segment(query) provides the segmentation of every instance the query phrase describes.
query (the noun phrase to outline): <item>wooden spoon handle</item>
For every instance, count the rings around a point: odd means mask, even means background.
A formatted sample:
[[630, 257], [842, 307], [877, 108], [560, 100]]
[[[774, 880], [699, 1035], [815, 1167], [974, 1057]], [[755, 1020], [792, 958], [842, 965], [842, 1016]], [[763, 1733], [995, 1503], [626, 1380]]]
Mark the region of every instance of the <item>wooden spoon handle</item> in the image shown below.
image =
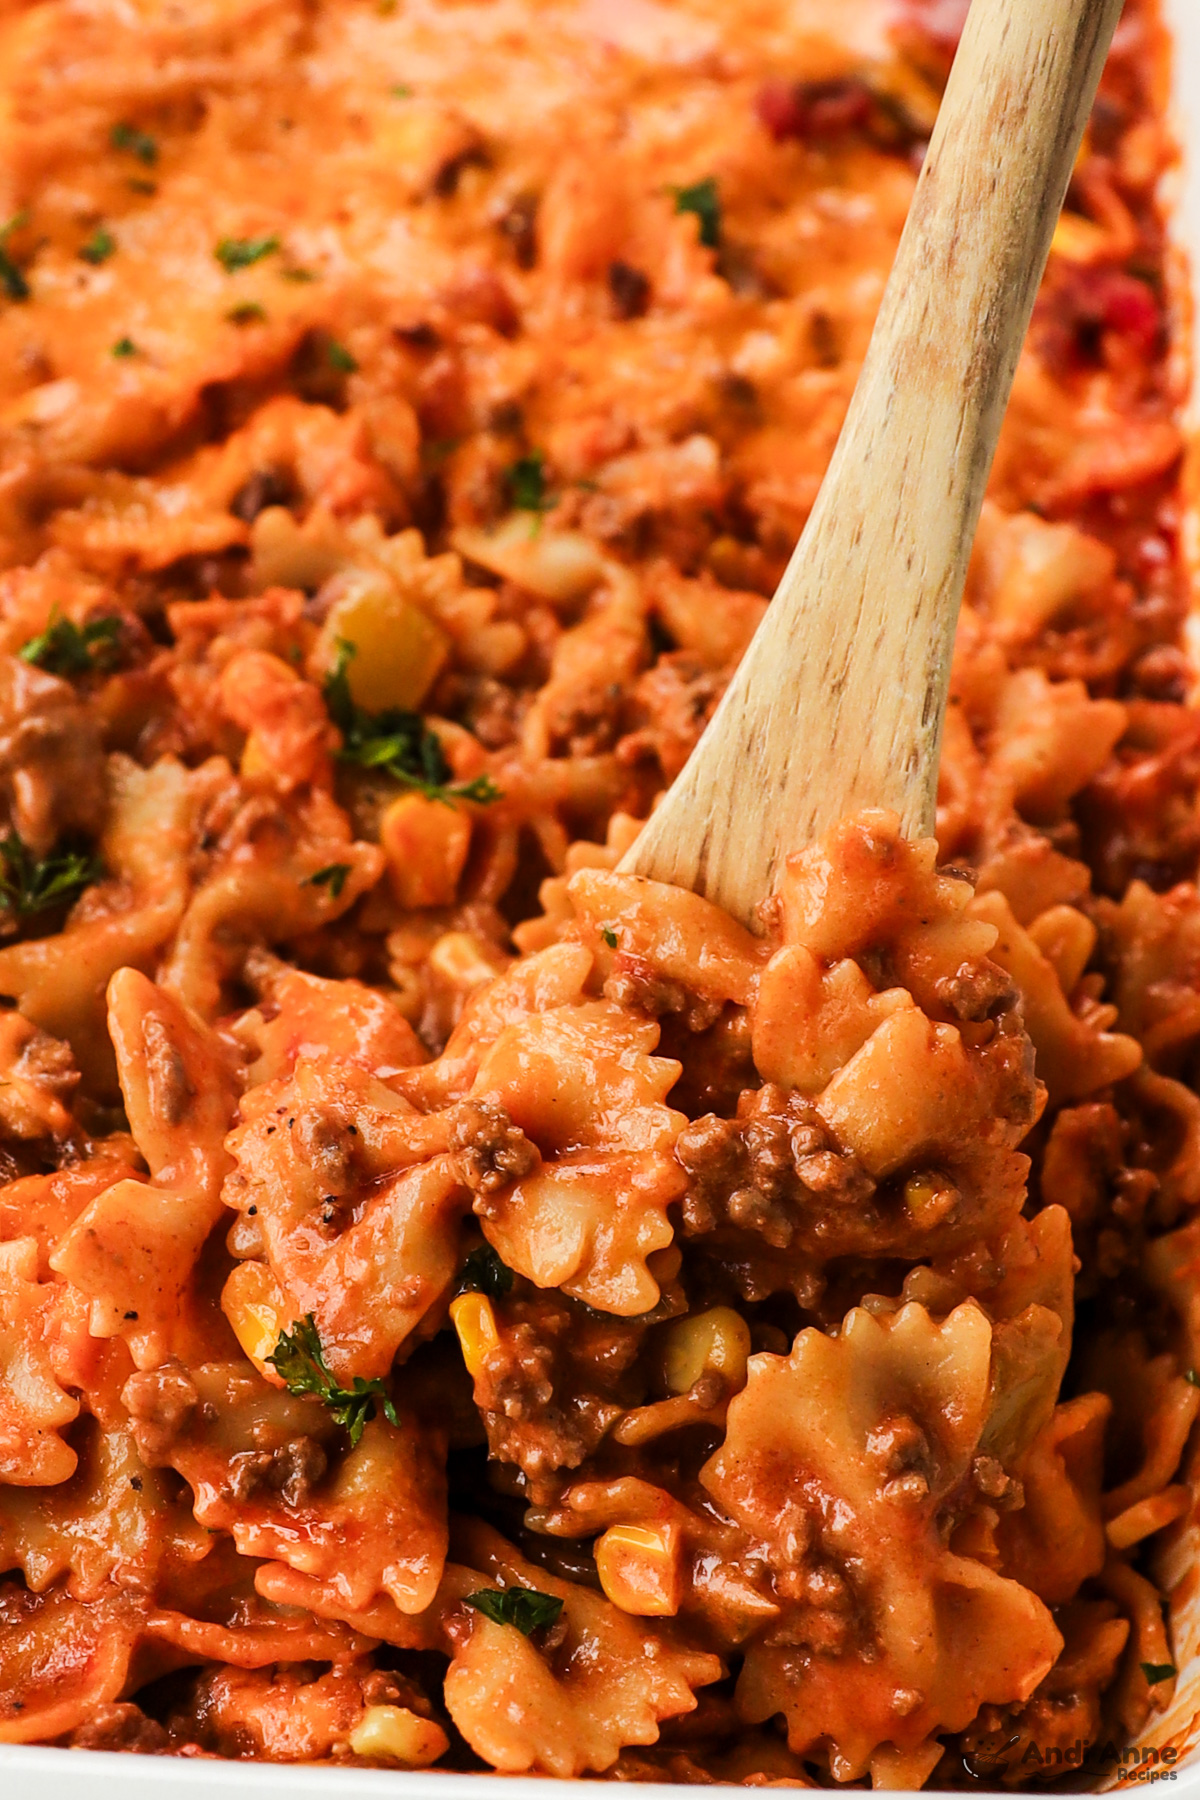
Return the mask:
[[927, 834], [933, 824], [939, 751], [955, 626], [969, 554], [1012, 380], [1058, 215], [1123, 0], [974, 0], [856, 391], [818, 500], [767, 615], [695, 753], [620, 865], [625, 870], [694, 889], [752, 925], [760, 902], [773, 890], [783, 858], [850, 810], [881, 806], [899, 812], [907, 831]]

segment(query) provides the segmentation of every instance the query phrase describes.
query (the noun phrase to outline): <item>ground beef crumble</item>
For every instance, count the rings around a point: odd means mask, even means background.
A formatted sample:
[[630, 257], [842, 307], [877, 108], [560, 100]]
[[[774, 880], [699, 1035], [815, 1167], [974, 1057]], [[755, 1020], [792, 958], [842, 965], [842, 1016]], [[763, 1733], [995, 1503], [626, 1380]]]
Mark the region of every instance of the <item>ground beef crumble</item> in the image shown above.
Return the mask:
[[230, 1460], [230, 1474], [222, 1489], [225, 1496], [236, 1503], [243, 1503], [258, 1493], [277, 1493], [288, 1507], [298, 1507], [307, 1501], [326, 1473], [329, 1461], [323, 1448], [312, 1437], [300, 1436], [270, 1451], [249, 1451], [236, 1454]]
[[451, 1148], [456, 1153], [462, 1180], [477, 1196], [475, 1211], [488, 1217], [488, 1197], [531, 1172], [539, 1162], [539, 1152], [502, 1107], [484, 1102], [464, 1101], [459, 1107], [451, 1128]]
[[629, 1378], [647, 1327], [643, 1319], [626, 1320], [599, 1313], [546, 1292], [513, 1297], [497, 1307], [502, 1342], [488, 1355], [476, 1380], [475, 1394], [493, 1458], [517, 1464], [531, 1480], [580, 1465], [624, 1411], [645, 1397]]
[[761, 1089], [741, 1095], [736, 1119], [727, 1120], [710, 1113], [688, 1125], [680, 1135], [675, 1153], [691, 1179], [682, 1207], [685, 1228], [691, 1236], [707, 1233], [727, 1223], [757, 1234], [774, 1248], [787, 1249], [802, 1229], [820, 1234], [822, 1217], [868, 1201], [876, 1186], [853, 1155], [839, 1149], [812, 1106], [800, 1096], [767, 1083]]

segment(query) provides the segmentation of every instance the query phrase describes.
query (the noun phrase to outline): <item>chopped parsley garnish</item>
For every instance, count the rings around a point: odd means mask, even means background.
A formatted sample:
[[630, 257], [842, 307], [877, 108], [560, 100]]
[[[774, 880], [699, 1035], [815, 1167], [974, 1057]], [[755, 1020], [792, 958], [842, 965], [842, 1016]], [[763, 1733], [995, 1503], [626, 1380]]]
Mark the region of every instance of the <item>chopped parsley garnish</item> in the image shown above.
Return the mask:
[[102, 874], [102, 867], [93, 856], [81, 852], [64, 851], [42, 859], [36, 858], [16, 832], [11, 832], [0, 841], [0, 903], [21, 919], [31, 917], [50, 908], [70, 902]]
[[1174, 1664], [1168, 1663], [1160, 1664], [1144, 1662], [1139, 1665], [1149, 1685], [1153, 1685], [1176, 1678], [1178, 1672]]
[[609, 926], [603, 926], [601, 930], [600, 934], [605, 944], [611, 949], [615, 950], [618, 946], [618, 940], [616, 932]]
[[110, 142], [113, 148], [130, 153], [147, 166], [153, 166], [158, 160], [158, 146], [154, 137], [127, 122], [120, 122], [112, 126], [110, 133]]
[[333, 863], [306, 877], [302, 885], [311, 885], [328, 888], [332, 897], [335, 901], [341, 897], [346, 881], [352, 870], [351, 865], [346, 863]]
[[389, 91], [393, 97], [403, 99], [408, 98], [413, 96], [414, 91], [412, 87], [403, 83], [396, 83], [391, 86]]
[[295, 266], [286, 268], [281, 271], [283, 279], [296, 284], [306, 284], [313, 283], [319, 280], [319, 276], [313, 271], [303, 267]]
[[214, 249], [214, 254], [228, 274], [251, 266], [268, 256], [279, 252], [282, 247], [279, 236], [273, 234], [249, 238], [221, 238]]
[[719, 247], [721, 234], [721, 206], [716, 178], [710, 176], [690, 185], [673, 188], [676, 214], [694, 214], [699, 222], [699, 235], [701, 244], [712, 249]]
[[459, 1281], [458, 1292], [479, 1292], [493, 1299], [501, 1297], [512, 1290], [514, 1279], [513, 1273], [490, 1245], [483, 1245], [471, 1251], [465, 1259]]
[[227, 320], [239, 326], [243, 326], [266, 320], [267, 315], [263, 306], [256, 302], [244, 302], [230, 309], [226, 314]]
[[78, 253], [81, 259], [95, 266], [100, 265], [113, 255], [117, 247], [115, 238], [105, 227], [98, 227], [92, 235], [80, 248]]
[[512, 1587], [504, 1590], [484, 1589], [466, 1597], [466, 1604], [496, 1624], [513, 1626], [527, 1637], [537, 1630], [554, 1624], [562, 1613], [563, 1600], [530, 1588]]
[[127, 358], [135, 356], [138, 352], [137, 347], [133, 340], [127, 336], [123, 336], [113, 344], [110, 354], [116, 358]]
[[10, 218], [0, 229], [0, 285], [8, 297], [15, 301], [26, 301], [30, 295], [29, 284], [23, 272], [14, 261], [8, 249], [8, 241], [12, 233], [17, 230], [26, 222], [27, 213], [22, 211]]
[[512, 464], [506, 472], [505, 481], [511, 504], [519, 510], [539, 512], [550, 510], [557, 502], [547, 492], [544, 458], [540, 451], [532, 451]]
[[19, 651], [20, 659], [59, 676], [83, 675], [110, 665], [120, 640], [121, 624], [119, 618], [108, 616], [91, 621], [80, 627], [68, 618], [52, 619], [46, 630], [29, 640]]
[[452, 784], [452, 773], [436, 733], [429, 728], [419, 713], [391, 707], [375, 715], [358, 705], [352, 696], [346, 671], [358, 648], [348, 640], [338, 639], [336, 666], [324, 682], [324, 696], [330, 717], [343, 736], [340, 760], [365, 768], [379, 769], [406, 787], [447, 804], [461, 798], [485, 805], [501, 797], [490, 777], [482, 774], [466, 784]]
[[357, 372], [359, 368], [359, 364], [356, 358], [341, 344], [335, 340], [330, 340], [327, 347], [327, 358], [330, 365], [333, 369], [341, 373], [349, 374]]
[[1185, 1380], [1190, 1384], [1194, 1386], [1200, 1387], [1200, 1374], [1193, 1368], [1188, 1368], [1183, 1371]]
[[292, 1395], [314, 1395], [328, 1408], [335, 1422], [347, 1430], [352, 1448], [359, 1442], [365, 1425], [375, 1417], [377, 1399], [388, 1421], [395, 1426], [400, 1421], [382, 1380], [355, 1377], [352, 1388], [344, 1388], [337, 1383], [327, 1365], [313, 1315], [309, 1312], [290, 1331], [281, 1333], [274, 1351], [266, 1359], [278, 1372]]

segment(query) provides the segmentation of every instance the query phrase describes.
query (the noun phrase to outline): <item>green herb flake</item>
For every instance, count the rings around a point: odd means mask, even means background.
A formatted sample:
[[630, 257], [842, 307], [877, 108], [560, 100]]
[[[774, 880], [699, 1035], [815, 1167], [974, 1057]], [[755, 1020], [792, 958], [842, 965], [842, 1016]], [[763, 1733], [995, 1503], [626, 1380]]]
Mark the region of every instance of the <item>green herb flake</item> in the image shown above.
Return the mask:
[[611, 949], [617, 949], [618, 945], [618, 940], [616, 932], [609, 926], [603, 926], [600, 933], [603, 942]]
[[392, 96], [399, 99], [405, 99], [413, 96], [414, 92], [412, 87], [403, 83], [396, 83], [391, 86], [389, 91]]
[[29, 285], [23, 273], [12, 260], [7, 250], [0, 246], [0, 284], [9, 298], [15, 301], [28, 300], [30, 293]]
[[676, 214], [693, 214], [699, 221], [699, 234], [701, 245], [714, 249], [719, 247], [721, 235], [721, 206], [716, 179], [710, 176], [693, 184], [673, 188]]
[[295, 284], [309, 284], [317, 282], [320, 278], [314, 271], [298, 266], [291, 266], [280, 271], [283, 279]]
[[457, 1292], [479, 1292], [495, 1300], [512, 1291], [514, 1281], [513, 1273], [490, 1245], [483, 1245], [471, 1251], [464, 1260]]
[[340, 899], [347, 879], [352, 871], [352, 865], [345, 863], [335, 863], [326, 866], [307, 877], [302, 884], [328, 888], [334, 901]]
[[0, 229], [0, 286], [11, 300], [19, 302], [30, 298], [30, 286], [23, 272], [13, 259], [8, 249], [8, 241], [12, 233], [25, 224], [28, 216], [26, 211], [22, 210], [8, 220]]
[[1194, 1386], [1200, 1387], [1200, 1374], [1193, 1368], [1188, 1368], [1183, 1371], [1185, 1381]]
[[137, 346], [129, 336], [124, 336], [115, 342], [111, 348], [110, 354], [114, 357], [120, 359], [129, 358], [138, 354]]
[[282, 1333], [267, 1361], [275, 1368], [293, 1395], [314, 1395], [328, 1408], [334, 1421], [346, 1430], [352, 1447], [358, 1444], [366, 1424], [376, 1416], [376, 1400], [390, 1424], [399, 1425], [398, 1416], [382, 1380], [355, 1377], [352, 1387], [347, 1389], [337, 1383], [327, 1365], [313, 1315], [309, 1312], [290, 1331]]
[[451, 784], [452, 773], [436, 733], [429, 728], [419, 713], [393, 708], [372, 715], [352, 698], [347, 671], [358, 647], [346, 639], [337, 640], [337, 664], [324, 681], [324, 697], [329, 716], [343, 737], [339, 760], [365, 768], [378, 769], [406, 787], [449, 805], [458, 798], [486, 805], [502, 797], [490, 777], [484, 774], [465, 784]]
[[83, 675], [112, 665], [120, 640], [122, 624], [117, 617], [107, 616], [89, 622], [80, 627], [68, 618], [51, 619], [47, 629], [28, 641], [18, 652], [21, 660], [59, 676]]
[[543, 453], [535, 450], [520, 458], [508, 468], [504, 477], [510, 502], [515, 509], [539, 513], [551, 510], [556, 503], [556, 499], [548, 494]]
[[80, 248], [78, 254], [81, 259], [95, 266], [102, 264], [115, 253], [117, 246], [115, 238], [105, 227], [98, 227], [92, 235]]
[[553, 1625], [558, 1619], [563, 1609], [563, 1600], [531, 1588], [511, 1587], [505, 1590], [484, 1589], [466, 1597], [466, 1604], [494, 1623], [513, 1626], [528, 1638], [534, 1631]]
[[158, 160], [158, 146], [154, 137], [124, 120], [113, 125], [110, 132], [110, 144], [114, 149], [130, 153], [147, 166], [153, 166]]
[[101, 865], [92, 855], [74, 851], [63, 851], [43, 859], [36, 858], [16, 832], [10, 832], [0, 843], [0, 903], [22, 920], [73, 900], [103, 873]]
[[1175, 1679], [1178, 1672], [1176, 1666], [1170, 1663], [1159, 1664], [1147, 1662], [1143, 1662], [1139, 1665], [1149, 1685], [1155, 1685], [1162, 1682]]
[[219, 240], [214, 250], [214, 255], [228, 274], [249, 267], [282, 249], [281, 241], [277, 235], [271, 234], [248, 238], [234, 238], [226, 237]]
[[359, 368], [359, 364], [356, 358], [341, 344], [335, 340], [331, 340], [327, 346], [327, 358], [330, 365], [333, 369], [341, 373], [350, 374], [357, 372]]
[[228, 321], [238, 326], [244, 326], [265, 321], [267, 317], [266, 311], [260, 303], [250, 301], [242, 303], [228, 310], [225, 316]]
[[129, 190], [142, 196], [152, 196], [158, 193], [158, 183], [139, 177], [131, 177], [127, 179], [126, 185]]

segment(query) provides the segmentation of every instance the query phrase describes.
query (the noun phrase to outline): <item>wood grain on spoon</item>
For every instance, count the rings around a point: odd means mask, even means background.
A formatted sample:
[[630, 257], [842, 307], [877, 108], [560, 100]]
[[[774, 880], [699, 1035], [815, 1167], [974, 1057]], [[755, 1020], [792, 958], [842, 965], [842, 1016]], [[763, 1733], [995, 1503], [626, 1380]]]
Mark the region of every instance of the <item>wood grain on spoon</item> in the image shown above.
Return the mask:
[[700, 891], [752, 926], [784, 857], [848, 812], [870, 806], [895, 810], [910, 832], [928, 833], [933, 824], [939, 751], [954, 633], [969, 553], [1016, 365], [1061, 206], [1122, 0], [974, 0], [856, 391], [818, 500], [766, 617], [695, 753], [621, 864], [622, 869]]

